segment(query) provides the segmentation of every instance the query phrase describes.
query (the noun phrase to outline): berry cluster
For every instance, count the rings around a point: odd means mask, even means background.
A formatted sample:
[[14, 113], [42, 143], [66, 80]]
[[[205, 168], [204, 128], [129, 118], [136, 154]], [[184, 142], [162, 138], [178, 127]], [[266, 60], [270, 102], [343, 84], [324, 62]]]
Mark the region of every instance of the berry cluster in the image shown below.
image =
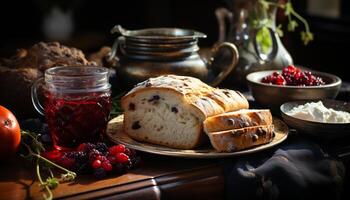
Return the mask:
[[63, 152], [63, 153], [56, 151], [55, 153], [51, 152], [44, 155], [49, 159], [59, 164], [80, 174], [84, 174], [93, 173], [96, 178], [102, 178], [109, 174], [115, 173], [116, 174], [122, 174], [138, 165], [140, 162], [140, 157], [136, 156], [136, 151], [128, 148], [121, 144], [116, 145], [108, 148], [105, 143], [99, 143], [95, 144], [89, 143], [82, 143], [75, 151]]
[[261, 82], [271, 84], [279, 85], [300, 86], [313, 86], [324, 85], [325, 83], [322, 79], [321, 77], [317, 77], [312, 74], [312, 73], [308, 71], [304, 71], [304, 72], [292, 65], [289, 66], [284, 68], [283, 67], [282, 74], [277, 73], [279, 72], [274, 72], [274, 73], [263, 78], [262, 78]]

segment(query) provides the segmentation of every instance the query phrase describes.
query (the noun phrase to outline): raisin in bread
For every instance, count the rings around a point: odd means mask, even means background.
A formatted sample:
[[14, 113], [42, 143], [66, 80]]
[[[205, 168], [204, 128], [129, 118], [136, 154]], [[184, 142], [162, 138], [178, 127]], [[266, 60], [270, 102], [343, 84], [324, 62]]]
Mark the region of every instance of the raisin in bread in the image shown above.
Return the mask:
[[264, 125], [272, 125], [272, 116], [270, 110], [266, 109], [243, 109], [241, 110], [235, 111], [221, 114], [209, 117], [204, 121], [203, 126], [206, 133], [222, 131], [247, 127], [253, 126]]
[[212, 145], [217, 151], [222, 152], [228, 152], [237, 151], [255, 146], [268, 143], [272, 141], [273, 135], [273, 129], [274, 131], [273, 125], [262, 125], [258, 126], [248, 127], [243, 128], [224, 131], [207, 133], [208, 136]]
[[249, 105], [247, 100], [241, 93], [231, 90], [217, 89], [209, 86], [196, 78], [172, 75], [166, 75], [155, 78], [151, 78], [137, 85], [127, 94], [121, 99], [121, 105], [124, 112], [124, 131], [131, 137], [137, 140], [158, 144], [174, 148], [185, 149], [191, 149], [197, 147], [205, 136], [202, 130], [203, 121], [208, 117], [226, 112], [242, 109], [247, 109]]

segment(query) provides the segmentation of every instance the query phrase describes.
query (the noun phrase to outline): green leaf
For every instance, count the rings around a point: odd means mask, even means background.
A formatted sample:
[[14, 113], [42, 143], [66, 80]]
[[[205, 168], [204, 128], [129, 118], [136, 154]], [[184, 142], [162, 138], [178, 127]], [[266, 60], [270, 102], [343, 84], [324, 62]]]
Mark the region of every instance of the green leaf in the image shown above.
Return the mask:
[[283, 37], [284, 35], [284, 33], [282, 29], [282, 25], [281, 24], [277, 26], [276, 29], [276, 33], [277, 33], [279, 37]]
[[256, 37], [256, 40], [257, 42], [260, 46], [263, 53], [266, 54], [268, 53], [272, 46], [272, 40], [269, 29], [265, 26], [258, 30]]
[[43, 185], [45, 185], [49, 187], [51, 189], [52, 189], [56, 188], [59, 184], [59, 182], [57, 178], [53, 177], [48, 177], [50, 178], [47, 178]]
[[288, 1], [285, 5], [285, 12], [284, 12], [286, 16], [290, 15], [291, 14], [293, 9], [292, 5], [290, 1]]
[[302, 31], [301, 34], [301, 40], [303, 41], [304, 45], [306, 45], [311, 41], [314, 39], [313, 33], [309, 32]]
[[289, 21], [287, 29], [289, 29], [287, 30], [291, 32], [295, 31], [295, 28], [298, 27], [298, 23], [294, 20], [290, 20], [292, 21]]

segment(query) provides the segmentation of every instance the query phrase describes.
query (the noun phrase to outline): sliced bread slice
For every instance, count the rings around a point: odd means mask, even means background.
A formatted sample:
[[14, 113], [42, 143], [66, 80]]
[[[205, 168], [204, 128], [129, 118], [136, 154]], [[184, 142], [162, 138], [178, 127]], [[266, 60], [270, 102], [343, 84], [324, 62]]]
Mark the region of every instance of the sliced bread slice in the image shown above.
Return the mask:
[[272, 125], [272, 116], [270, 110], [266, 109], [241, 109], [241, 110], [225, 113], [209, 117], [204, 121], [203, 126], [206, 133], [222, 131], [237, 129], [247, 127], [263, 125]]
[[222, 152], [231, 152], [249, 148], [259, 145], [264, 144], [271, 142], [273, 135], [274, 125], [259, 125], [261, 126], [247, 127], [239, 129], [235, 129], [226, 131], [215, 132], [207, 133], [208, 136], [212, 145], [217, 151]]

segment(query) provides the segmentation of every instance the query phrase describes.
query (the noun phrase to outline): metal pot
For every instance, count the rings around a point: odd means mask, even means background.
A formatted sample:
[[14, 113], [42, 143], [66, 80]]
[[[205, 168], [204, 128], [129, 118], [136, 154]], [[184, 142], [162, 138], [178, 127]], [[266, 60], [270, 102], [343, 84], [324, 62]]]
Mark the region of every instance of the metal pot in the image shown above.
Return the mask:
[[212, 57], [208, 60], [201, 58], [198, 53], [199, 49], [198, 42], [198, 38], [206, 38], [205, 34], [196, 31], [176, 28], [159, 28], [136, 30], [125, 30], [119, 25], [113, 28], [111, 32], [120, 34], [113, 45], [110, 55], [110, 59], [117, 59], [117, 75], [124, 87], [129, 88], [136, 84], [149, 78], [167, 74], [172, 74], [190, 76], [196, 77], [213, 86], [217, 86], [234, 68], [238, 60], [238, 52], [236, 47], [231, 43], [225, 42], [215, 46], [212, 50]]

